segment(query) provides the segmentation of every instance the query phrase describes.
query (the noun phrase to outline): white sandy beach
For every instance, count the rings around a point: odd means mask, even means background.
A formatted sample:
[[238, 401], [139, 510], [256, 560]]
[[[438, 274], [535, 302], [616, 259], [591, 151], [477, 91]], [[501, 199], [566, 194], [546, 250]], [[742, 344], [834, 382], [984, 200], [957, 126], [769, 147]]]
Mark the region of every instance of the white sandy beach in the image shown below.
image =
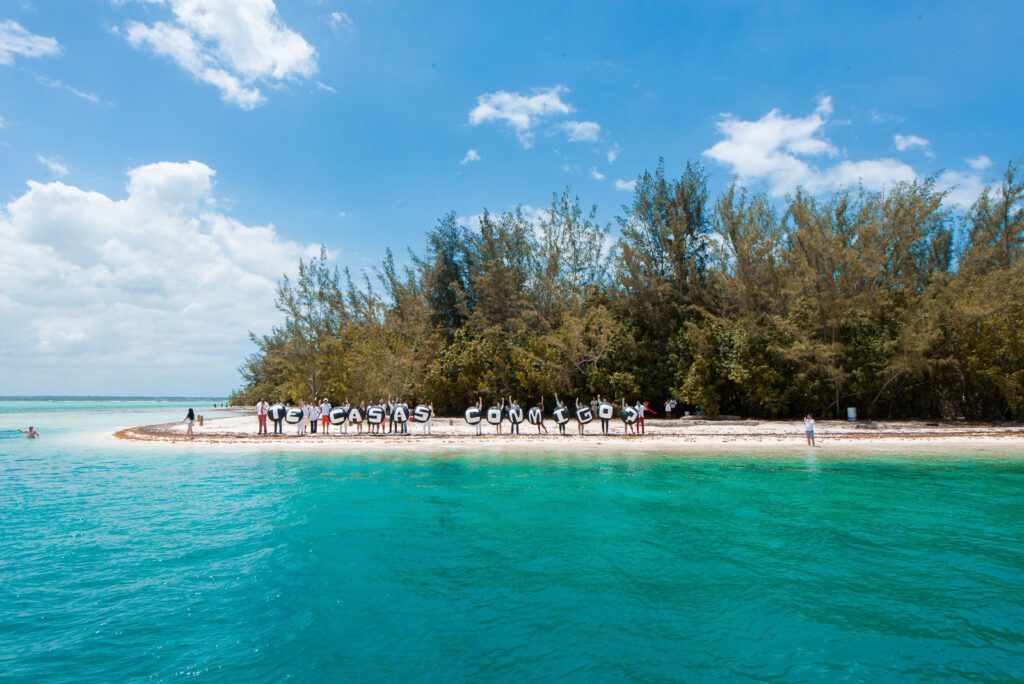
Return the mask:
[[[494, 426], [484, 424], [482, 436], [460, 417], [434, 418], [431, 435], [422, 435], [422, 424], [408, 423], [408, 435], [368, 434], [366, 423], [362, 434], [357, 434], [353, 425], [345, 432], [331, 425], [329, 434], [318, 433], [297, 437], [295, 425], [284, 424], [284, 435], [257, 435], [257, 420], [251, 409], [209, 411], [202, 426], [194, 426], [195, 439], [187, 440], [185, 424], [177, 423], [132, 427], [115, 433], [119, 439], [159, 442], [230, 444], [293, 450], [427, 450], [476, 449], [529, 450], [556, 449], [616, 451], [624, 450], [693, 451], [735, 449], [783, 451], [808, 450], [801, 421], [713, 420], [695, 419], [647, 419], [645, 435], [624, 435], [622, 421], [611, 420], [611, 435], [602, 435], [599, 420], [588, 424], [583, 437], [578, 435], [575, 421], [569, 421], [564, 437], [550, 418], [545, 423], [549, 434], [537, 434], [537, 427], [524, 422], [520, 435], [508, 435], [509, 423], [502, 423], [502, 435], [497, 434]], [[929, 421], [857, 422], [818, 420], [816, 424], [816, 451], [829, 452], [859, 450], [902, 452], [937, 451], [976, 451], [1020, 452], [1024, 457], [1024, 427]]]

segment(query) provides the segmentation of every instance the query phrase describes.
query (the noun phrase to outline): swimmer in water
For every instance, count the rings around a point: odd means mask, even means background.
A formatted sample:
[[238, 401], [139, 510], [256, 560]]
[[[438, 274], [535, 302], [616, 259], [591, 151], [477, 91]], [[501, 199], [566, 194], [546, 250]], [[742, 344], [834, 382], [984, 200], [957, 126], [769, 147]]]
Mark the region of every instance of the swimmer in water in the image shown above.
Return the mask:
[[33, 426], [29, 426], [27, 430], [17, 430], [20, 432], [27, 435], [27, 438], [32, 439], [39, 437], [39, 433], [35, 430]]

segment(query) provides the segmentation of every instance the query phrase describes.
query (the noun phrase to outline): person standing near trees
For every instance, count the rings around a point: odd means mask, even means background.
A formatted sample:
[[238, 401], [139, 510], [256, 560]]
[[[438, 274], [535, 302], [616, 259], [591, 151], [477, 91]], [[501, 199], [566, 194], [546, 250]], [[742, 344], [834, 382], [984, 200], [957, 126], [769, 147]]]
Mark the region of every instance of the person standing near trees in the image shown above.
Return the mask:
[[638, 434], [645, 434], [645, 413], [649, 411], [652, 415], [656, 415], [655, 411], [649, 407], [649, 401], [643, 401], [642, 403], [638, 400], [636, 407], [638, 414], [638, 418], [637, 422], [638, 428]]
[[430, 401], [427, 405], [430, 410], [429, 416], [423, 423], [423, 435], [431, 435], [432, 423], [434, 412], [433, 405]]
[[258, 419], [258, 435], [260, 434], [267, 435], [267, 414], [269, 409], [269, 405], [265, 400], [265, 398], [261, 396], [259, 401], [256, 406], [256, 411]]
[[540, 420], [537, 425], [538, 435], [540, 434], [542, 429], [543, 429], [544, 434], [548, 434], [546, 426], [544, 423], [544, 398], [542, 395], [540, 401], [536, 406], [540, 413]]
[[339, 429], [342, 434], [347, 434], [347, 430], [349, 422], [347, 419], [351, 406], [351, 405], [346, 397], [341, 407], [344, 412], [346, 419], [344, 422], [342, 422]]
[[[556, 402], [556, 406], [555, 411], [558, 411], [558, 409], [565, 409], [566, 405], [560, 400], [557, 393], [554, 395]], [[565, 434], [565, 422], [560, 422], [562, 423], [558, 423], [559, 433], [563, 435]], [[557, 415], [556, 418], [557, 421]]]
[[603, 403], [601, 395], [598, 395], [596, 399], [597, 405], [595, 412], [600, 418], [601, 424], [602, 434], [609, 435], [609, 428], [610, 418], [606, 418], [600, 417], [600, 408]]
[[510, 395], [508, 399], [509, 400], [508, 413], [510, 420], [510, 427], [509, 434], [514, 433], [518, 435], [520, 434], [519, 423], [515, 422], [511, 420], [511, 414], [514, 408], [519, 408], [518, 402], [513, 400]]
[[808, 414], [805, 419], [804, 423], [805, 435], [807, 440], [808, 446], [815, 447], [814, 422], [813, 415]]
[[627, 404], [624, 397], [621, 402], [620, 413], [623, 422], [624, 428], [624, 435], [627, 435], [631, 433], [635, 435], [636, 433], [634, 425], [627, 422], [626, 417], [625, 409], [627, 408]]
[[580, 419], [579, 415], [579, 411], [584, 405], [577, 396], [575, 401], [576, 413], [576, 420], [578, 428], [578, 434], [582, 437], [584, 434], [584, 430], [585, 424]]
[[274, 426], [274, 433], [275, 435], [283, 433], [283, 428], [282, 424], [286, 410], [286, 409], [276, 413], [276, 417], [273, 418]]
[[300, 399], [299, 408], [301, 412], [301, 416], [296, 428], [296, 436], [303, 436], [306, 434], [306, 430], [309, 420], [309, 411], [308, 407], [303, 400]]
[[330, 419], [329, 415], [332, 407], [330, 403], [326, 397], [324, 397], [319, 408], [322, 431], [325, 434], [329, 434]]
[[317, 425], [319, 421], [319, 410], [316, 404], [315, 396], [309, 405], [308, 404], [310, 429], [311, 434], [317, 434]]

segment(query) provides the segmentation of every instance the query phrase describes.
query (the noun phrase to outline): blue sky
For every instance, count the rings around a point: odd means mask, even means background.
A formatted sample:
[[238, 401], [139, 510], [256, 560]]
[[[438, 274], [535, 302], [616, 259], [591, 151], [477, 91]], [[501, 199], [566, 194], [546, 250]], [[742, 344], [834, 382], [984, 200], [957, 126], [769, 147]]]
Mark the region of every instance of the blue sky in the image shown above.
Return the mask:
[[568, 184], [609, 223], [630, 198], [629, 182], [664, 156], [668, 175], [679, 174], [688, 158], [705, 164], [716, 192], [735, 176], [780, 198], [799, 184], [821, 194], [859, 180], [872, 189], [940, 171], [952, 203], [967, 201], [1024, 150], [1021, 121], [1023, 6], [1018, 3], [429, 3], [239, 0], [9, 0], [0, 7], [0, 231], [4, 284], [0, 312], [10, 322], [0, 333], [0, 394], [224, 394], [238, 384], [236, 366], [251, 349], [245, 332], [266, 330], [277, 320], [272, 304], [275, 278], [325, 243], [339, 264], [357, 270], [378, 263], [386, 247], [421, 249], [424, 233], [448, 210], [463, 217], [525, 205], [537, 210]]

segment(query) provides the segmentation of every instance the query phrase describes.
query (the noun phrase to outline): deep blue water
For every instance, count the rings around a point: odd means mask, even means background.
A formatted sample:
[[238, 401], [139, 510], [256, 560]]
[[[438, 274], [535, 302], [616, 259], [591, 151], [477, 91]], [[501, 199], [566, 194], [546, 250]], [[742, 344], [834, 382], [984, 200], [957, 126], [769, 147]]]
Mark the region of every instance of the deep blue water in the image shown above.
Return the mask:
[[[667, 455], [500, 454], [302, 453], [178, 444], [151, 446], [105, 440], [115, 426], [181, 420], [184, 402], [3, 402], [0, 411], [0, 678], [6, 682], [202, 681], [207, 682], [354, 681], [1008, 681], [1024, 674], [1024, 456], [812, 458], [801, 448], [790, 457], [740, 454], [684, 459]], [[13, 430], [31, 423], [44, 435], [32, 442]]]

